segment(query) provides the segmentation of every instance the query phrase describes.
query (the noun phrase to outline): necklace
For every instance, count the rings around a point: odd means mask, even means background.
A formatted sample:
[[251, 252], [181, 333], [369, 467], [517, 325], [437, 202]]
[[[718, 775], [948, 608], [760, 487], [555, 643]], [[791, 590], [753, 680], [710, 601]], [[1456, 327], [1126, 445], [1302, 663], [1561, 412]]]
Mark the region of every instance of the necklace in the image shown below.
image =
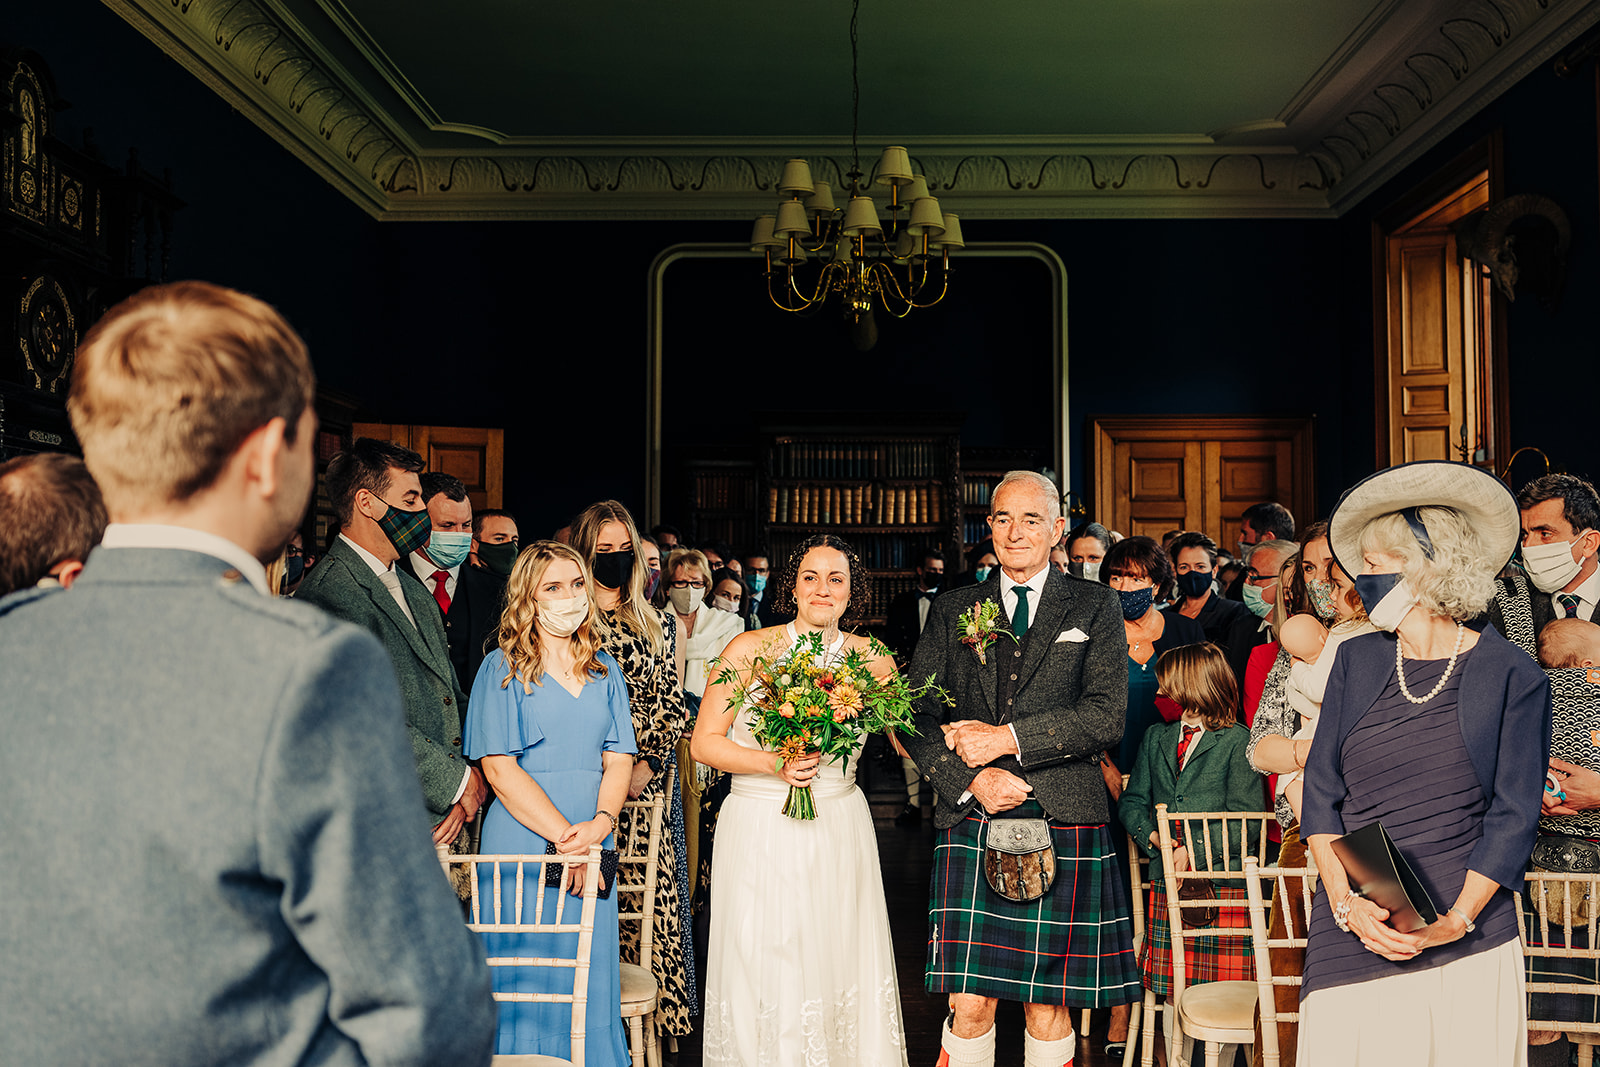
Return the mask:
[[1410, 703], [1418, 705], [1426, 704], [1442, 690], [1456, 665], [1464, 636], [1464, 626], [1457, 621], [1457, 631], [1455, 643], [1445, 671], [1431, 691], [1421, 698], [1413, 696], [1407, 686], [1403, 672], [1403, 653], [1401, 644], [1397, 634], [1396, 647], [1396, 671], [1401, 693]]

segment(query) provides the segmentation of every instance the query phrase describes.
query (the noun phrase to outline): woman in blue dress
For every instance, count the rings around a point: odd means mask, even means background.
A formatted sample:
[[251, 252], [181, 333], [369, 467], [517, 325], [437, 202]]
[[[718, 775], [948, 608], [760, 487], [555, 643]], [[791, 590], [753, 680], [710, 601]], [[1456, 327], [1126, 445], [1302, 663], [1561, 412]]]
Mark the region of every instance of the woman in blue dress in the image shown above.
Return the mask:
[[[614, 848], [612, 834], [629, 785], [636, 749], [625, 682], [617, 663], [603, 651], [586, 568], [575, 550], [557, 542], [539, 541], [522, 550], [509, 578], [497, 649], [484, 660], [475, 679], [466, 724], [467, 756], [479, 759], [496, 797], [483, 822], [481, 851], [486, 854], [543, 854], [551, 841], [562, 855], [583, 856], [593, 844]], [[615, 894], [597, 904], [589, 977], [585, 1049], [591, 1067], [619, 1067], [629, 1062], [625, 1027], [621, 1023], [617, 902]], [[500, 1005], [497, 1053], [570, 1057], [570, 1008], [567, 1004], [506, 1003]], [[483, 935], [490, 956], [547, 956], [572, 951], [577, 934], [489, 934]], [[568, 969], [494, 968], [496, 992], [568, 992], [572, 983]], [[572, 868], [561, 887], [545, 888], [544, 915], [566, 903], [562, 921], [576, 921], [583, 868]], [[502, 870], [503, 921], [511, 921], [515, 895], [514, 870]], [[493, 907], [492, 868], [483, 865], [480, 874], [486, 917]], [[526, 900], [523, 913], [531, 918], [534, 901]]]

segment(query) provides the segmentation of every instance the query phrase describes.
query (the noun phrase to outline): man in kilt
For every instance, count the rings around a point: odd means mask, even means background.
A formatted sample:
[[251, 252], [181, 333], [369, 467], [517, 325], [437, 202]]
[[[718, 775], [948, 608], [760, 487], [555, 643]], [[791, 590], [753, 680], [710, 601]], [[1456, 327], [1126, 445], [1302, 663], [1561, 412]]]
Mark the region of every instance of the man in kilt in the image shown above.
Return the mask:
[[[1071, 1009], [1133, 1003], [1141, 994], [1121, 871], [1112, 845], [1109, 798], [1097, 755], [1118, 742], [1124, 730], [1127, 686], [1126, 643], [1118, 598], [1107, 586], [1059, 574], [1048, 560], [1064, 529], [1057, 487], [1038, 474], [1016, 470], [1002, 480], [992, 497], [990, 521], [999, 568], [985, 583], [952, 590], [934, 601], [908, 676], [920, 683], [932, 676], [954, 701], [953, 709], [927, 696], [916, 705], [918, 734], [905, 747], [939, 796], [933, 819], [939, 834], [932, 876], [927, 989], [949, 995], [951, 1015], [944, 1028], [939, 1067], [989, 1067], [994, 1063], [996, 1006], [1001, 997], [1025, 1004], [1025, 1067], [1064, 1067], [1075, 1055]], [[1043, 897], [1019, 904], [996, 893], [985, 878], [984, 854], [992, 817], [1046, 819], [1056, 862], [1055, 880]]]

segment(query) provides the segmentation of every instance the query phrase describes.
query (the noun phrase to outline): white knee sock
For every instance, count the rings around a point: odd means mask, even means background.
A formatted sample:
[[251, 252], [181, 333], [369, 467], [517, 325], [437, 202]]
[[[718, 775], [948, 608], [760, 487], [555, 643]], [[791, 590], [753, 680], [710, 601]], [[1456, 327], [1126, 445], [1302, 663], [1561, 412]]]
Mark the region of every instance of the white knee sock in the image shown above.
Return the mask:
[[996, 1029], [993, 1025], [985, 1034], [970, 1039], [957, 1037], [952, 1032], [948, 1018], [943, 1025], [940, 1058], [937, 1067], [995, 1067], [995, 1039]]
[[1030, 1033], [1025, 1033], [1025, 1048], [1024, 1067], [1070, 1067], [1073, 1060], [1076, 1046], [1076, 1033], [1071, 1033], [1066, 1037], [1058, 1040], [1050, 1041], [1037, 1038]]

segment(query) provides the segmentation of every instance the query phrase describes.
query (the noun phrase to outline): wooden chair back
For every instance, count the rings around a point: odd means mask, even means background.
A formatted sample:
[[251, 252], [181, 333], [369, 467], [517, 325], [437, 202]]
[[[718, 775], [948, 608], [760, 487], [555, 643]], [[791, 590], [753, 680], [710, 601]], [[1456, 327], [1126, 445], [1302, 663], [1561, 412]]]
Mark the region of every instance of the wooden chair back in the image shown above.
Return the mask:
[[672, 767], [654, 799], [627, 801], [623, 806], [624, 814], [615, 835], [619, 863], [616, 886], [619, 924], [625, 927], [631, 923], [639, 923], [640, 965], [648, 971], [652, 968], [653, 931], [657, 892], [660, 842], [665, 822], [666, 801], [677, 787], [676, 768]]
[[[1519, 932], [1531, 975], [1525, 986], [1528, 994], [1600, 998], [1600, 986], [1566, 975], [1546, 965], [1558, 960], [1600, 961], [1597, 936], [1600, 932], [1600, 874], [1565, 873], [1534, 871], [1525, 874], [1527, 893], [1517, 911]], [[1535, 1018], [1530, 1009], [1527, 1029], [1565, 1032], [1578, 1047], [1580, 1064], [1592, 1063], [1595, 1045], [1600, 1044], [1600, 1023]], [[1595, 1008], [1585, 1012], [1590, 1019], [1597, 1017]]]
[[[1306, 948], [1308, 931], [1299, 920], [1310, 915], [1317, 874], [1308, 854], [1306, 868], [1259, 867], [1254, 856], [1245, 858], [1245, 885], [1250, 913], [1250, 929], [1254, 953], [1261, 1028], [1261, 1061], [1264, 1067], [1278, 1067], [1281, 1055], [1278, 1026], [1279, 1021], [1299, 1023], [1299, 1011], [1279, 1012], [1275, 989], [1284, 986], [1298, 987], [1303, 983], [1300, 975], [1276, 975], [1271, 968], [1271, 949]], [[1285, 922], [1285, 937], [1271, 937], [1269, 908], [1275, 892], [1280, 904], [1279, 911]], [[1291, 900], [1298, 900], [1299, 908], [1287, 906]]]
[[[571, 1061], [574, 1067], [584, 1067], [584, 1043], [588, 1002], [588, 986], [600, 875], [601, 849], [597, 844], [583, 857], [577, 859], [555, 855], [462, 855], [449, 857], [450, 866], [465, 866], [471, 890], [468, 927], [476, 933], [543, 934], [577, 934], [574, 954], [543, 957], [487, 957], [489, 968], [516, 967], [570, 969], [572, 973], [571, 991], [534, 993], [494, 992], [492, 997], [499, 1002], [571, 1004]], [[579, 898], [563, 893], [550, 905], [544, 890], [547, 867], [567, 864], [584, 867], [583, 891]]]

